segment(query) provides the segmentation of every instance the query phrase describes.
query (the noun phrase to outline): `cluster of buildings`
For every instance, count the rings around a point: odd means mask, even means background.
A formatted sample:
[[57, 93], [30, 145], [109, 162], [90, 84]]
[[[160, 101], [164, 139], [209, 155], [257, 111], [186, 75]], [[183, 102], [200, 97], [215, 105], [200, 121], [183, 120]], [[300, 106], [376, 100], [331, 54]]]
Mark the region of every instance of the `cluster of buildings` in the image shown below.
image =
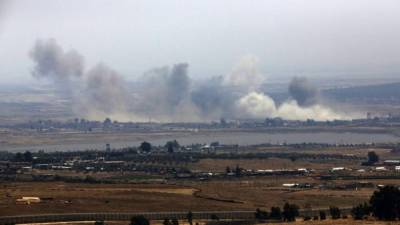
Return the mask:
[[305, 121], [297, 120], [286, 120], [279, 117], [262, 119], [221, 119], [220, 121], [208, 122], [184, 123], [177, 122], [173, 123], [143, 122], [124, 122], [114, 121], [106, 117], [104, 121], [92, 121], [78, 118], [66, 121], [43, 120], [31, 121], [23, 123], [10, 125], [2, 125], [3, 127], [10, 128], [35, 130], [41, 132], [48, 132], [64, 130], [72, 130], [88, 132], [105, 131], [103, 130], [114, 131], [127, 131], [150, 130], [168, 130], [172, 131], [187, 130], [196, 131], [200, 129], [250, 128], [288, 127], [311, 127], [320, 126], [324, 127], [341, 126], [380, 126], [385, 127], [400, 126], [400, 115], [394, 115], [390, 114], [382, 116], [375, 116], [368, 112], [366, 118], [347, 120], [317, 121], [310, 119]]

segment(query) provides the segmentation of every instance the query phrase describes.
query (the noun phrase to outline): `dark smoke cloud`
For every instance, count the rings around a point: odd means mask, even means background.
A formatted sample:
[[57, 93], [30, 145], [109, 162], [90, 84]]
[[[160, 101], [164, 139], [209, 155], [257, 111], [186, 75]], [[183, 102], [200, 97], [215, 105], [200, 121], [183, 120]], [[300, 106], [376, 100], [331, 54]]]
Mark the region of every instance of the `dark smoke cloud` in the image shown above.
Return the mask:
[[79, 116], [100, 119], [112, 115], [118, 114], [119, 116], [127, 114], [129, 95], [125, 87], [126, 83], [120, 75], [115, 71], [103, 64], [99, 64], [85, 73], [84, 68], [84, 58], [77, 52], [73, 50], [65, 51], [57, 43], [53, 38], [46, 40], [38, 40], [29, 54], [35, 65], [31, 75], [37, 78], [43, 78], [52, 82], [57, 89], [59, 93], [71, 99], [73, 106], [73, 111]]
[[175, 113], [178, 107], [184, 102], [188, 95], [191, 81], [188, 75], [188, 63], [180, 63], [175, 65], [171, 69], [167, 67], [156, 68], [151, 70], [146, 73], [141, 82], [142, 88], [140, 95], [140, 107], [137, 109], [148, 113], [154, 117], [162, 117], [166, 114], [168, 116]]
[[56, 80], [67, 80], [73, 77], [79, 77], [83, 75], [84, 69], [84, 60], [82, 56], [74, 50], [66, 52], [58, 44], [54, 39], [50, 39], [46, 40], [38, 40], [29, 54], [31, 58], [34, 62], [35, 66], [32, 72], [32, 75], [39, 78], [44, 77]]
[[291, 81], [288, 88], [290, 96], [297, 102], [299, 106], [310, 106], [316, 104], [318, 100], [319, 93], [318, 89], [309, 82], [307, 78], [303, 77], [294, 77]]
[[233, 94], [223, 85], [224, 79], [221, 75], [210, 79], [202, 83], [196, 87], [194, 89], [191, 93], [191, 100], [194, 104], [200, 111], [201, 115], [207, 118], [219, 117], [229, 117], [231, 114], [235, 99]]
[[245, 57], [234, 68], [231, 73], [224, 76], [215, 77], [203, 82], [193, 83], [188, 74], [188, 63], [175, 64], [172, 68], [166, 67], [157, 68], [147, 72], [139, 82], [134, 92], [129, 92], [126, 81], [117, 72], [103, 64], [99, 64], [88, 71], [84, 72], [84, 59], [80, 54], [73, 50], [65, 52], [53, 39], [37, 41], [29, 54], [35, 64], [32, 75], [37, 78], [43, 78], [52, 82], [58, 89], [65, 88], [68, 92], [58, 92], [62, 94], [67, 93], [71, 100], [76, 116], [91, 119], [101, 120], [107, 117], [118, 120], [131, 121], [144, 121], [179, 122], [208, 121], [217, 120], [221, 118], [252, 118], [281, 117], [287, 119], [303, 119], [314, 118], [320, 120], [344, 118], [327, 107], [317, 104], [318, 90], [308, 82], [306, 78], [294, 77], [289, 86], [289, 91], [292, 98], [278, 106], [269, 96], [259, 91], [264, 78], [258, 71], [256, 67], [257, 60], [253, 57]]
[[129, 95], [126, 89], [125, 82], [121, 76], [115, 71], [103, 64], [99, 64], [87, 72], [86, 77], [86, 85], [84, 90], [83, 90], [81, 98], [83, 98], [82, 107], [84, 107], [87, 114], [105, 114], [107, 115], [124, 112], [127, 110], [128, 102], [128, 97]]
[[188, 64], [186, 63], [181, 63], [173, 66], [172, 70], [169, 76], [166, 77], [166, 97], [168, 104], [175, 107], [176, 106], [186, 97], [189, 91], [190, 85], [190, 79], [188, 75]]

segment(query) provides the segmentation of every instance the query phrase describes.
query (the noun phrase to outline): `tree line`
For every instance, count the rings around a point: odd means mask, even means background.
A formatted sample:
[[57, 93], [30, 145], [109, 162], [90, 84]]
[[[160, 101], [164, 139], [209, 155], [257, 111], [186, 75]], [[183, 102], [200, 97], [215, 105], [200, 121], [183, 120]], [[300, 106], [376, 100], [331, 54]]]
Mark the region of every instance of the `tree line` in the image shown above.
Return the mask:
[[[384, 186], [373, 193], [369, 201], [353, 207], [351, 211], [352, 218], [355, 220], [362, 220], [372, 216], [379, 220], [393, 221], [394, 220], [400, 220], [400, 191], [398, 187], [392, 186]], [[258, 209], [255, 212], [255, 219], [259, 221], [270, 220], [290, 222], [294, 222], [299, 215], [299, 206], [295, 204], [291, 204], [287, 202], [282, 208], [274, 206], [270, 208], [270, 211]], [[335, 206], [329, 206], [329, 213], [332, 219], [347, 218], [347, 216], [342, 214], [340, 209]], [[130, 224], [131, 225], [149, 225], [150, 221], [143, 216], [139, 215], [132, 218]], [[310, 215], [304, 215], [304, 220], [323, 220], [327, 219], [326, 211], [319, 211], [319, 215], [315, 215], [312, 219]], [[165, 218], [162, 225], [179, 225], [179, 221], [175, 218]], [[193, 225], [193, 213], [189, 211], [186, 217], [187, 221], [190, 225]], [[212, 215], [210, 220], [220, 220], [216, 215]], [[97, 221], [95, 225], [105, 225]]]

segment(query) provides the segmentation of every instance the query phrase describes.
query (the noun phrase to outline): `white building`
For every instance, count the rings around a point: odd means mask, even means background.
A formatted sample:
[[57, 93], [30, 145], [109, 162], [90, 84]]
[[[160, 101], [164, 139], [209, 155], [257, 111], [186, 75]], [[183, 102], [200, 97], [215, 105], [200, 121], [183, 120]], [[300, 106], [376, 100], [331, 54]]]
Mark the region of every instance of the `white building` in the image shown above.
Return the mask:
[[24, 204], [39, 203], [41, 202], [41, 199], [38, 197], [23, 197], [19, 199], [16, 199], [16, 203]]

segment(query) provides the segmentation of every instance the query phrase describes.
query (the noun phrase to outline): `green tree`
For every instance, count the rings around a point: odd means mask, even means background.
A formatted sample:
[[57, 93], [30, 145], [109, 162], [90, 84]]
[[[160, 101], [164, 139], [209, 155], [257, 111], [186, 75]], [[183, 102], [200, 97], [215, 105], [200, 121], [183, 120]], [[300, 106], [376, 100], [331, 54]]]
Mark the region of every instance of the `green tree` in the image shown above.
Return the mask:
[[180, 148], [179, 142], [178, 144], [177, 140], [172, 140], [174, 141], [169, 141], [165, 144], [165, 148], [166, 147], [168, 152], [171, 153], [176, 152], [174, 151]]
[[189, 224], [192, 225], [193, 223], [193, 214], [190, 210], [187, 215], [187, 219]]
[[137, 215], [139, 216], [135, 216], [131, 218], [131, 220], [130, 225], [150, 225], [150, 223], [148, 219], [141, 215]]
[[306, 203], [303, 208], [303, 217], [306, 218], [306, 217], [311, 219], [311, 218], [313, 215], [312, 207], [310, 203]]
[[167, 149], [168, 153], [174, 153], [175, 150], [174, 149], [172, 146], [173, 145], [168, 145]]
[[297, 205], [293, 204], [285, 203], [284, 207], [283, 208], [283, 213], [282, 213], [284, 220], [290, 222], [295, 221], [297, 215], [298, 217], [299, 215], [299, 207]]
[[263, 220], [268, 219], [269, 216], [267, 211], [264, 211], [258, 208], [257, 207], [255, 214], [255, 218], [259, 220]]
[[242, 169], [238, 166], [240, 165], [236, 165], [235, 171], [234, 171], [236, 176], [238, 177], [241, 176]]
[[179, 225], [179, 221], [175, 218], [171, 220], [171, 224], [174, 225]]
[[225, 170], [226, 171], [226, 175], [227, 174], [231, 173], [231, 169], [228, 165]]
[[273, 219], [281, 220], [282, 218], [282, 213], [280, 207], [271, 207], [270, 218]]
[[362, 220], [364, 217], [369, 215], [370, 213], [370, 206], [366, 203], [362, 204], [359, 204], [359, 205], [352, 208], [351, 212], [353, 219], [358, 220]]
[[369, 153], [368, 151], [368, 163], [373, 164], [378, 162], [379, 161], [379, 157], [374, 151], [370, 151]]
[[112, 122], [110, 118], [106, 118], [103, 122], [104, 125], [110, 125]]
[[23, 158], [25, 162], [32, 162], [33, 161], [33, 157], [31, 152], [30, 151], [26, 151], [23, 155]]
[[219, 217], [217, 215], [213, 214], [211, 216], [211, 220], [219, 220]]
[[326, 212], [324, 211], [319, 211], [319, 216], [320, 220], [325, 220], [326, 218]]
[[164, 218], [163, 225], [172, 225], [169, 219], [167, 217], [165, 220]]
[[145, 142], [142, 142], [139, 148], [144, 152], [150, 152], [152, 148], [151, 144], [149, 142], [143, 141]]
[[94, 225], [105, 225], [104, 221], [95, 221]]
[[335, 206], [330, 206], [329, 211], [330, 209], [331, 218], [334, 219], [339, 219], [341, 217], [341, 213], [339, 208]]
[[400, 218], [400, 191], [397, 187], [391, 186], [384, 186], [384, 187], [379, 189], [379, 190], [374, 192], [370, 199], [370, 203], [372, 212], [374, 216], [382, 220], [393, 220], [397, 218]]
[[19, 153], [16, 153], [14, 157], [14, 161], [19, 162], [20, 162], [24, 161], [24, 157], [22, 153], [18, 152]]

